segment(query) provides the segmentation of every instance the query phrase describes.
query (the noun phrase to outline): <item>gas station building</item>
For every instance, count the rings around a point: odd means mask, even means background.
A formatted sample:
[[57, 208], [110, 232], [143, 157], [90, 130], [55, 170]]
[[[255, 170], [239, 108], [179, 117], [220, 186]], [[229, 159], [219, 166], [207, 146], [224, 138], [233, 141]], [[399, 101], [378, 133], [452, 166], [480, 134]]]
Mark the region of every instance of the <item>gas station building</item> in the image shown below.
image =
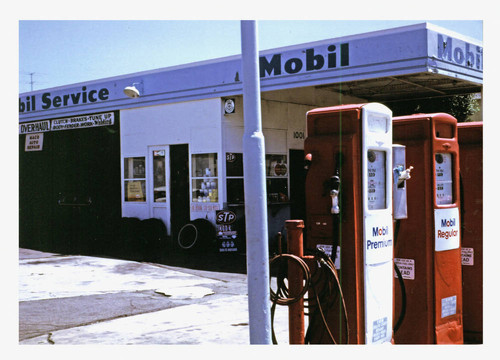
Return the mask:
[[[244, 126], [241, 55], [120, 76], [19, 94], [19, 132], [20, 246], [49, 251], [93, 251], [119, 232], [123, 219], [161, 219], [166, 234], [175, 244], [183, 227], [198, 218], [215, 225], [217, 213], [223, 210], [233, 212], [238, 220], [233, 225], [239, 239], [243, 236], [244, 203], [242, 141]], [[427, 23], [260, 51], [262, 122], [265, 139], [269, 236], [271, 248], [275, 246], [274, 238], [288, 219], [305, 219], [303, 162], [307, 112], [318, 107], [379, 102], [389, 107], [396, 102], [412, 99], [481, 93], [483, 80], [483, 46], [481, 42]], [[240, 251], [245, 245], [237, 243], [225, 243], [221, 251]], [[481, 110], [472, 120], [482, 121]]]

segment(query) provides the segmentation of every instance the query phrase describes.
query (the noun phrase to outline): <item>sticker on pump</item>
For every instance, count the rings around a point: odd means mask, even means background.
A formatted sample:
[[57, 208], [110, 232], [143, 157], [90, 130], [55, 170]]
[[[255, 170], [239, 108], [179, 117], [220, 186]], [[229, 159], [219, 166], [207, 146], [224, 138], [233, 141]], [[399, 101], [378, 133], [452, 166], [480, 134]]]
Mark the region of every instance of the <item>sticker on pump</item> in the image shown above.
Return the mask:
[[376, 343], [380, 342], [386, 338], [387, 336], [388, 321], [387, 317], [384, 317], [373, 322], [372, 333], [372, 343]]
[[435, 243], [435, 251], [443, 251], [447, 250], [458, 249], [460, 245], [460, 227], [459, 210], [456, 206], [455, 208], [443, 209], [434, 209]]
[[[395, 264], [398, 268], [403, 279], [412, 280], [416, 279], [415, 278], [415, 259], [394, 258], [394, 262]], [[394, 277], [398, 279], [398, 274], [394, 269]]]
[[474, 266], [474, 248], [464, 248], [462, 247], [461, 249], [462, 265], [467, 266]]
[[441, 318], [447, 317], [448, 316], [455, 315], [457, 312], [457, 295], [441, 299]]
[[368, 195], [368, 209], [373, 210], [382, 209], [386, 209], [386, 179], [385, 177], [386, 155], [385, 151], [369, 150], [367, 153], [368, 185], [367, 193]]
[[439, 205], [452, 204], [453, 200], [452, 191], [453, 187], [452, 174], [452, 164], [453, 158], [452, 154], [448, 153], [435, 153], [435, 167], [436, 189], [436, 204]]

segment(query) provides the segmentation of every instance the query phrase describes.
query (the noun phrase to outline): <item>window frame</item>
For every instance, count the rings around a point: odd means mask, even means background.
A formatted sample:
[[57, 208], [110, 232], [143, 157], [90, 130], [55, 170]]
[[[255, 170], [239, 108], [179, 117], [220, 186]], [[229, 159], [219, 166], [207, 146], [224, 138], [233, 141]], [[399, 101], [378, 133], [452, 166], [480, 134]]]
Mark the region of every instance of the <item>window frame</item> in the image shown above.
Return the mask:
[[[286, 192], [283, 197], [278, 193], [267, 194], [267, 202], [270, 204], [281, 204], [288, 203], [290, 195], [289, 172], [289, 155], [282, 153], [265, 153], [266, 163], [266, 192], [268, 192], [269, 186], [269, 182], [275, 180], [286, 180]], [[226, 172], [225, 176], [226, 182], [226, 198], [228, 203], [232, 205], [244, 205], [244, 184], [243, 187], [243, 192], [242, 196], [243, 200], [237, 203], [229, 201], [230, 197], [228, 191], [229, 188], [228, 181], [235, 180], [241, 180], [243, 182], [244, 177], [243, 172], [243, 154], [235, 152], [225, 152], [226, 168]], [[227, 163], [229, 154], [233, 154], [238, 156], [241, 155], [242, 168], [242, 172], [241, 176], [234, 175], [228, 176], [227, 173]], [[274, 158], [280, 158], [285, 161], [282, 162], [285, 166], [286, 171], [284, 175], [276, 174], [275, 170], [271, 168], [273, 159]]]
[[[147, 160], [146, 156], [127, 156], [123, 158], [123, 178], [124, 198], [124, 202], [129, 203], [146, 203], [148, 199], [147, 194], [147, 179], [146, 174], [147, 164]], [[129, 195], [129, 183], [135, 183], [135, 182], [139, 183], [141, 189], [142, 197], [135, 200]], [[135, 173], [135, 161], [139, 162], [138, 166], [142, 164], [142, 172]], [[132, 168], [130, 168], [130, 162], [132, 162]]]
[[[190, 199], [191, 203], [209, 203], [213, 204], [219, 202], [219, 170], [218, 159], [219, 157], [217, 152], [202, 153], [192, 153], [190, 157]], [[208, 155], [209, 167], [201, 170], [198, 172], [196, 157]], [[200, 193], [196, 196], [194, 194], [195, 190]], [[210, 161], [212, 160], [213, 170], [210, 166]], [[214, 158], [210, 159], [210, 155], [214, 155]], [[197, 182], [201, 182], [198, 188]], [[205, 172], [209, 168], [209, 173]], [[201, 192], [205, 192], [202, 196]], [[213, 181], [215, 184], [211, 185]]]

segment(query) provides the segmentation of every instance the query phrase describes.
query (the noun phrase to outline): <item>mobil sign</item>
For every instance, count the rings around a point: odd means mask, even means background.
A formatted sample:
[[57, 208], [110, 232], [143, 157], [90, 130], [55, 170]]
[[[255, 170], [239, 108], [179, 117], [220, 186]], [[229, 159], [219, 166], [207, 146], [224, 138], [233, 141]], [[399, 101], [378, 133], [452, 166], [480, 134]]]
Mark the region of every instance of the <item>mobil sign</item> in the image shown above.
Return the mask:
[[435, 209], [434, 213], [435, 241], [435, 251], [442, 251], [454, 249], [458, 249], [460, 245], [460, 230], [459, 209], [456, 207], [453, 208], [441, 209]]

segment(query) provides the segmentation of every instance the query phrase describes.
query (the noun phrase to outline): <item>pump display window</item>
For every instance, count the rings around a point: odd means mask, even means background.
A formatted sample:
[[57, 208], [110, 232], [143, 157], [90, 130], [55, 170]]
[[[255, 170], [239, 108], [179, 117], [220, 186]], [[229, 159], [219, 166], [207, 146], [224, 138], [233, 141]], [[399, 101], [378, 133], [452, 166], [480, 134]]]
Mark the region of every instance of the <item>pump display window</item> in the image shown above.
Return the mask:
[[192, 170], [191, 174], [192, 182], [192, 195], [191, 202], [218, 202], [218, 180], [217, 157], [217, 153], [210, 153], [208, 154], [193, 154], [191, 159], [192, 161]]
[[125, 201], [130, 202], [146, 202], [146, 188], [145, 157], [129, 157], [124, 159], [124, 181], [125, 197]]

